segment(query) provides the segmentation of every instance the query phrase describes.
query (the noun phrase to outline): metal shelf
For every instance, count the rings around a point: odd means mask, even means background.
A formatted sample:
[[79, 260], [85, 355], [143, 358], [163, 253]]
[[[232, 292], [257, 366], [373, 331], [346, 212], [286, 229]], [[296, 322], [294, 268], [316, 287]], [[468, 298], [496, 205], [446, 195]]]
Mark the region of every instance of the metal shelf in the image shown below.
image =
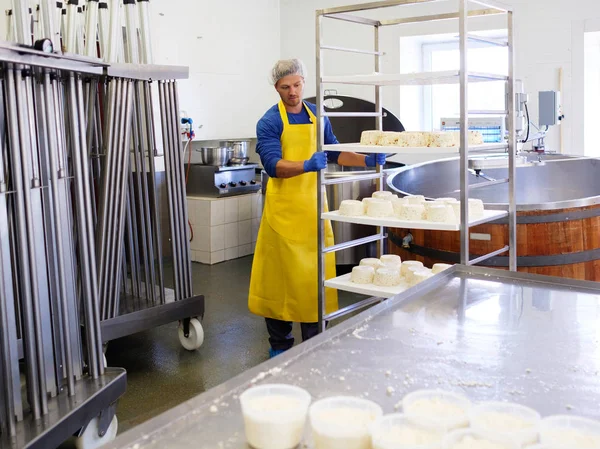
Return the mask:
[[[429, 152], [437, 154], [458, 154], [461, 148], [459, 146], [453, 147], [409, 147], [387, 146], [380, 146], [362, 145], [358, 143], [350, 144], [339, 144], [323, 145], [323, 151], [350, 152], [368, 153], [403, 154], [421, 154], [425, 152]], [[469, 152], [504, 150], [508, 149], [508, 144], [504, 143], [489, 144], [473, 145], [469, 146]]]
[[[340, 215], [338, 211], [322, 213], [321, 219], [341, 222], [364, 225], [379, 226], [389, 228], [416, 229], [427, 230], [450, 231], [460, 231], [460, 224], [456, 223], [437, 223], [423, 220], [413, 221], [402, 220], [395, 218], [377, 218], [365, 216], [355, 217]], [[469, 221], [469, 228], [506, 217], [508, 212], [500, 210], [485, 210], [483, 217]]]
[[[383, 74], [379, 73], [359, 75], [325, 76], [321, 78], [321, 83], [334, 84], [345, 84], [358, 85], [381, 86], [422, 85], [451, 84], [458, 84], [460, 81], [460, 71], [450, 71], [428, 72], [402, 74]], [[509, 77], [502, 75], [477, 72], [468, 72], [468, 82], [484, 82], [507, 81]]]
[[[316, 87], [318, 151], [331, 151], [367, 153], [393, 153], [401, 158], [414, 159], [422, 155], [437, 154], [441, 159], [448, 155], [460, 154], [460, 195], [462, 220], [469, 216], [469, 155], [475, 152], [492, 152], [505, 150], [508, 154], [508, 178], [490, 182], [485, 186], [509, 182], [509, 212], [487, 210], [483, 218], [469, 221], [466, 225], [434, 223], [423, 221], [402, 221], [395, 219], [376, 219], [369, 217], [344, 217], [335, 212], [326, 212], [322, 194], [326, 185], [339, 182], [326, 180], [322, 171], [317, 178], [318, 236], [318, 312], [319, 330], [324, 332], [326, 319], [337, 319], [352, 311], [352, 307], [325, 316], [325, 288], [329, 287], [367, 295], [389, 297], [400, 293], [398, 289], [385, 293], [377, 286], [360, 286], [350, 283], [348, 275], [329, 280], [325, 280], [325, 255], [347, 245], [364, 244], [361, 240], [343, 243], [327, 248], [325, 244], [325, 221], [329, 220], [376, 226], [376, 234], [366, 239], [364, 243], [379, 240], [378, 253], [385, 253], [385, 228], [390, 227], [460, 232], [460, 260], [462, 265], [469, 265], [486, 260], [491, 256], [510, 251], [510, 271], [516, 271], [516, 199], [515, 195], [516, 157], [516, 136], [514, 130], [514, 19], [512, 10], [494, 0], [474, 0], [488, 9], [471, 10], [469, 0], [459, 0], [456, 10], [450, 13], [382, 20], [362, 17], [354, 13], [370, 13], [386, 7], [418, 4], [431, 0], [383, 0], [368, 3], [318, 10], [316, 14]], [[462, 131], [460, 146], [444, 148], [422, 147], [398, 147], [368, 146], [357, 144], [324, 145], [323, 118], [333, 114], [324, 111], [325, 84], [340, 84], [374, 86], [375, 111], [368, 115], [375, 118], [375, 129], [383, 130], [382, 86], [386, 86], [456, 84], [460, 85], [460, 130], [468, 130], [469, 115], [499, 114], [507, 116], [509, 136], [508, 143], [469, 146], [467, 133]], [[460, 70], [402, 74], [382, 73], [381, 56], [385, 53], [381, 47], [380, 31], [382, 27], [412, 23], [433, 22], [446, 19], [458, 20], [458, 33], [461, 65]], [[335, 19], [373, 28], [372, 51], [326, 46], [323, 41], [323, 23], [327, 19]], [[470, 227], [496, 220], [508, 216], [509, 245], [469, 261]], [[466, 56], [470, 41], [479, 41], [492, 46], [504, 46], [508, 47], [509, 63], [508, 76], [496, 74], [468, 71]], [[354, 75], [324, 75], [323, 62], [325, 50], [349, 51], [374, 54], [373, 73]], [[468, 111], [468, 85], [474, 82], [505, 82], [507, 102], [504, 109], [499, 111]], [[505, 14], [509, 39], [502, 41], [469, 34], [467, 17], [484, 16], [491, 14]], [[356, 116], [356, 113], [346, 114], [332, 113], [336, 116]], [[381, 177], [378, 181], [380, 191], [384, 188]], [[377, 166], [377, 173], [381, 175], [382, 167]], [[373, 179], [379, 176], [371, 176], [364, 179]]]

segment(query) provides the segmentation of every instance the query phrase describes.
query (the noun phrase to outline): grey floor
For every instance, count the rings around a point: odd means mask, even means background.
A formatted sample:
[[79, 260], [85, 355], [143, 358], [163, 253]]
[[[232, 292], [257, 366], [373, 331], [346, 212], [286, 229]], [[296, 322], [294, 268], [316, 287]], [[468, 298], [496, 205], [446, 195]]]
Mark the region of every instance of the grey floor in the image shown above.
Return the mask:
[[[127, 430], [223, 382], [268, 359], [268, 343], [264, 320], [250, 313], [247, 308], [247, 297], [252, 260], [250, 256], [212, 266], [193, 264], [194, 292], [206, 296], [206, 312], [203, 324], [205, 339], [203, 346], [198, 351], [189, 352], [182, 348], [177, 337], [177, 327], [175, 323], [110, 342], [106, 355], [109, 366], [122, 367], [127, 370], [128, 382], [127, 392], [118, 404], [119, 432]], [[353, 295], [340, 295], [340, 306], [344, 306], [356, 299]], [[300, 342], [299, 329], [295, 329], [296, 341]]]

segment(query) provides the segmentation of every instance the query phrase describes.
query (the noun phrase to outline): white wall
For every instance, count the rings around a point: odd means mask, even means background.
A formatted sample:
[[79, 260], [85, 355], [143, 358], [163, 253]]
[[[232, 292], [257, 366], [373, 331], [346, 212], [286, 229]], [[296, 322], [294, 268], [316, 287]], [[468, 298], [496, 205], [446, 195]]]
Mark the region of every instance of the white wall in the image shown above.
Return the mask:
[[[156, 63], [189, 66], [190, 78], [179, 83], [180, 106], [194, 119], [197, 140], [212, 140], [255, 137], [255, 125], [266, 109], [276, 101], [276, 93], [268, 81], [269, 70], [280, 54], [279, 0], [230, 0], [226, 1], [204, 0], [151, 0], [150, 5]], [[0, 20], [0, 40], [6, 37], [6, 21]], [[0, 0], [0, 12], [10, 8], [11, 0]]]
[[[517, 77], [523, 79], [526, 89], [530, 94], [530, 112], [535, 122], [538, 114], [537, 99], [538, 90], [559, 90], [559, 70], [562, 69], [562, 95], [565, 118], [562, 125], [551, 130], [547, 142], [548, 148], [556, 151], [562, 149], [564, 153], [583, 154], [584, 140], [584, 66], [583, 43], [584, 30], [599, 24], [593, 19], [600, 19], [600, 1], [596, 0], [502, 0], [515, 9], [516, 69]], [[305, 60], [311, 74], [315, 73], [315, 41], [314, 37], [315, 10], [362, 1], [349, 2], [341, 0], [281, 0], [281, 57], [297, 57]], [[457, 31], [457, 21], [440, 22], [382, 29], [382, 45], [388, 53], [384, 58], [384, 72], [396, 72], [400, 66], [398, 57], [400, 37], [404, 35], [436, 34]], [[327, 19], [324, 40], [326, 44], [371, 48], [371, 38], [366, 27]], [[372, 58], [327, 52], [325, 74], [369, 73], [372, 69]], [[376, 18], [400, 17], [404, 14], [417, 15], [425, 11], [442, 11], [453, 9], [453, 1], [440, 4], [410, 6], [403, 9], [393, 8], [378, 11]], [[399, 115], [401, 121], [412, 122], [412, 117], [404, 117], [412, 112], [400, 107], [399, 88], [385, 88], [384, 106]], [[359, 96], [369, 100], [373, 98], [372, 89], [338, 86], [338, 93]], [[494, 18], [484, 18], [473, 28], [498, 28], [499, 22]], [[307, 83], [307, 97], [314, 94], [315, 84], [313, 79]]]

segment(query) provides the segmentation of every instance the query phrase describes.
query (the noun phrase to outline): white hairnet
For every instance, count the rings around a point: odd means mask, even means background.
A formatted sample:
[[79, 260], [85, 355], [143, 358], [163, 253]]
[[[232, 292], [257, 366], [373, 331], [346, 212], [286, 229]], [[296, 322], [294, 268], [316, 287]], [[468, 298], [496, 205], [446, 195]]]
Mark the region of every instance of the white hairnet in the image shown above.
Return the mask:
[[293, 75], [298, 75], [304, 78], [306, 77], [306, 68], [304, 64], [301, 60], [297, 59], [292, 59], [288, 60], [279, 60], [274, 66], [272, 70], [271, 77], [271, 81], [274, 86], [282, 77]]

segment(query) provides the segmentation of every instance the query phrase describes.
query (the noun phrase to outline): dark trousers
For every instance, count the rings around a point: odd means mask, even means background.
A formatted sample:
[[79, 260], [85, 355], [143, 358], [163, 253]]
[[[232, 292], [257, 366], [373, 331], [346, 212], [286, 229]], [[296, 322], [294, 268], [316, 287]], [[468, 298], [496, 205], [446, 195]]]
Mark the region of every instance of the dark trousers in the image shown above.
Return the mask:
[[[265, 318], [268, 332], [269, 334], [269, 341], [273, 350], [288, 350], [294, 345], [294, 338], [292, 334], [293, 323], [269, 318]], [[305, 341], [317, 335], [318, 333], [318, 323], [301, 323], [301, 328], [302, 340]]]

